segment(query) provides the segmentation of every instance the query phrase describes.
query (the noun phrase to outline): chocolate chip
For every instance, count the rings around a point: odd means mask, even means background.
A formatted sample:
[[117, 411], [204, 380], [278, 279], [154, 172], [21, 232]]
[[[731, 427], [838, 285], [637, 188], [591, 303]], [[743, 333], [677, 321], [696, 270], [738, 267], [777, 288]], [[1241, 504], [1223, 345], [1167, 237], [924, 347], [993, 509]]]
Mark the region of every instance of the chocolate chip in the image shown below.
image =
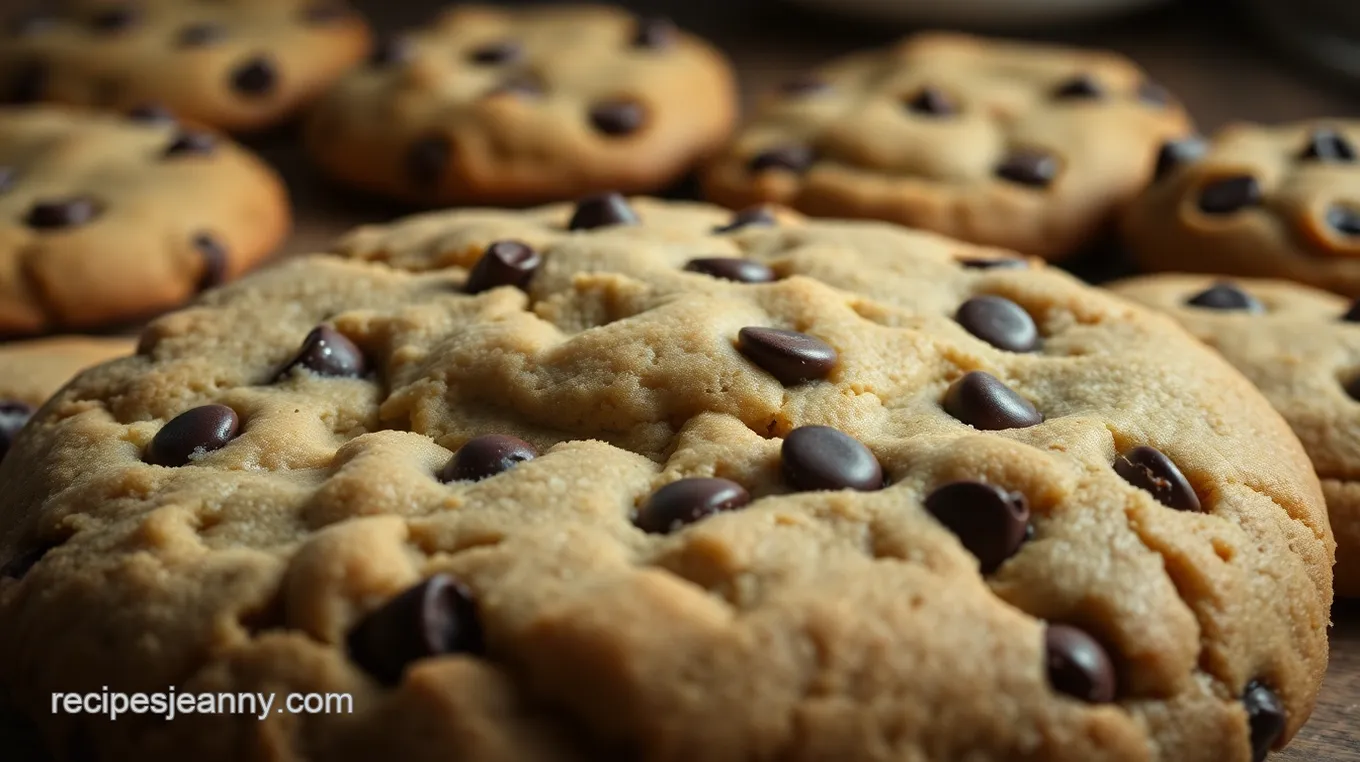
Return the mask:
[[1356, 150], [1343, 134], [1334, 129], [1326, 127], [1321, 127], [1312, 131], [1309, 137], [1308, 143], [1301, 154], [1301, 159], [1329, 162], [1348, 163], [1355, 162], [1357, 158]]
[[784, 440], [781, 447], [782, 471], [786, 483], [796, 491], [817, 491], [850, 489], [860, 491], [875, 491], [884, 487], [884, 477], [880, 463], [870, 450], [848, 434], [827, 426], [804, 426], [793, 429]]
[[455, 454], [441, 472], [440, 480], [446, 483], [456, 481], [479, 481], [506, 471], [520, 463], [531, 460], [539, 455], [533, 444], [509, 435], [491, 434], [476, 437], [466, 442]]
[[956, 321], [973, 335], [997, 348], [1013, 352], [1030, 352], [1037, 348], [1039, 342], [1038, 329], [1029, 313], [1017, 303], [1001, 297], [988, 295], [970, 298], [961, 305], [955, 316]]
[[1029, 265], [1028, 261], [1020, 258], [963, 258], [956, 261], [963, 267], [970, 269], [1027, 269]]
[[932, 116], [947, 116], [957, 113], [958, 109], [953, 101], [943, 91], [931, 86], [926, 86], [921, 89], [906, 102], [908, 110], [914, 113]]
[[1350, 305], [1346, 312], [1342, 315], [1341, 320], [1347, 322], [1360, 322], [1360, 299], [1357, 299]]
[[52, 550], [59, 547], [60, 543], [50, 542], [43, 542], [22, 552], [8, 562], [0, 565], [0, 578], [22, 579]]
[[1091, 75], [1087, 73], [1082, 73], [1060, 84], [1053, 92], [1053, 97], [1057, 99], [1099, 99], [1104, 97], [1105, 91], [1101, 84]]
[[127, 117], [133, 121], [150, 124], [171, 124], [177, 121], [173, 113], [163, 105], [154, 103], [148, 103], [134, 107], [127, 112]]
[[468, 293], [476, 294], [500, 286], [513, 286], [524, 290], [542, 262], [542, 258], [533, 248], [522, 242], [511, 240], [501, 240], [490, 244], [469, 274], [465, 288]]
[[771, 148], [756, 155], [750, 160], [749, 169], [753, 172], [762, 172], [768, 170], [777, 169], [800, 173], [806, 171], [815, 161], [814, 151], [806, 145], [790, 144]]
[[367, 371], [367, 363], [362, 351], [353, 341], [333, 328], [325, 325], [312, 329], [305, 338], [299, 351], [276, 376], [275, 382], [285, 380], [298, 369], [306, 369], [322, 377], [355, 378], [363, 376]]
[[783, 82], [779, 87], [780, 92], [792, 96], [805, 96], [829, 90], [831, 86], [826, 80], [814, 74], [802, 74]]
[[824, 378], [832, 372], [838, 362], [838, 354], [835, 349], [825, 342], [811, 335], [789, 330], [755, 327], [744, 327], [739, 332], [738, 350], [751, 361], [771, 374], [785, 386], [789, 386]]
[[40, 201], [31, 206], [24, 222], [30, 227], [43, 230], [58, 229], [74, 227], [90, 223], [102, 213], [103, 207], [101, 203], [89, 196], [78, 196], [65, 199], [49, 201]]
[[957, 481], [937, 488], [927, 496], [924, 503], [927, 510], [958, 537], [961, 544], [979, 559], [982, 574], [991, 574], [1005, 561], [1015, 554], [1026, 540], [1030, 525], [1028, 504], [1023, 494], [1010, 492], [989, 484], [977, 481]]
[[1327, 224], [1332, 228], [1347, 237], [1360, 236], [1360, 208], [1335, 204], [1328, 209], [1326, 215]]
[[416, 140], [408, 150], [405, 159], [407, 173], [414, 185], [423, 190], [430, 190], [438, 187], [452, 155], [452, 143], [443, 135], [432, 135]]
[[1357, 376], [1344, 383], [1343, 388], [1349, 397], [1360, 402], [1360, 376]]
[[240, 94], [253, 97], [267, 96], [275, 88], [278, 78], [275, 66], [269, 58], [259, 56], [248, 60], [237, 66], [231, 73], [230, 80], [232, 88]]
[[943, 403], [944, 409], [955, 418], [978, 429], [985, 430], [999, 430], [1030, 427], [1042, 423], [1044, 419], [1031, 402], [1018, 394], [992, 375], [981, 371], [971, 371], [953, 383], [946, 392]]
[[1202, 508], [1198, 497], [1186, 478], [1172, 460], [1159, 450], [1149, 446], [1137, 446], [1118, 456], [1114, 464], [1115, 472], [1132, 485], [1148, 492], [1161, 503], [1173, 509], [1198, 512]]
[[1164, 142], [1159, 149], [1156, 158], [1154, 168], [1154, 180], [1163, 179], [1181, 166], [1195, 162], [1202, 158], [1208, 152], [1208, 144], [1201, 136], [1190, 136], [1183, 138]]
[[1246, 687], [1241, 698], [1248, 717], [1253, 762], [1262, 762], [1267, 756], [1270, 750], [1284, 733], [1287, 723], [1287, 711], [1275, 692], [1259, 681], [1252, 681]]
[[407, 62], [414, 56], [415, 49], [413, 44], [409, 38], [397, 36], [385, 38], [377, 42], [370, 53], [369, 62], [372, 66], [379, 67], [391, 66]]
[[19, 64], [13, 68], [12, 73], [5, 85], [4, 102], [10, 104], [26, 104], [36, 102], [43, 98], [49, 75], [49, 69], [45, 63], [35, 60], [31, 60]]
[[351, 16], [350, 10], [344, 3], [332, 0], [323, 0], [311, 4], [304, 9], [302, 16], [304, 22], [311, 24], [323, 25], [333, 23]]
[[201, 156], [210, 155], [215, 151], [217, 140], [211, 133], [192, 131], [185, 131], [177, 134], [163, 152], [163, 156], [167, 158], [185, 156]]
[[670, 46], [677, 34], [677, 30], [674, 24], [669, 19], [661, 17], [648, 17], [639, 20], [631, 42], [632, 46], [647, 49], [662, 49]]
[[684, 266], [686, 271], [701, 273], [720, 279], [744, 283], [765, 283], [775, 280], [775, 273], [767, 266], [762, 263], [742, 258], [714, 257], [692, 259]]
[[1137, 93], [1140, 100], [1151, 105], [1158, 106], [1166, 106], [1172, 101], [1172, 97], [1168, 89], [1158, 83], [1148, 80], [1144, 80], [1139, 86]]
[[752, 498], [747, 490], [733, 481], [719, 478], [687, 478], [670, 483], [657, 490], [634, 516], [634, 524], [645, 532], [657, 534], [665, 534], [675, 531], [684, 525], [694, 523], [719, 512], [735, 510], [748, 505]]
[[468, 60], [474, 63], [485, 65], [493, 65], [505, 63], [516, 60], [522, 55], [522, 47], [514, 41], [499, 41], [482, 45], [468, 53]]
[[616, 225], [634, 225], [640, 222], [636, 213], [622, 195], [617, 193], [607, 193], [588, 197], [579, 201], [568, 224], [568, 230], [587, 230]]
[[1255, 177], [1248, 175], [1238, 175], [1218, 179], [1204, 186], [1200, 191], [1198, 206], [1203, 213], [1214, 215], [1221, 215], [1235, 213], [1247, 207], [1259, 205], [1262, 201], [1263, 195], [1261, 188]]
[[216, 236], [208, 232], [199, 232], [193, 236], [191, 243], [194, 248], [200, 255], [203, 261], [203, 269], [197, 285], [199, 291], [204, 291], [218, 286], [225, 282], [227, 275], [229, 262], [227, 249]]
[[136, 9], [128, 5], [119, 5], [100, 10], [89, 17], [88, 25], [92, 30], [102, 33], [115, 33], [123, 31], [135, 25], [140, 19]]
[[239, 417], [233, 409], [219, 404], [211, 404], [188, 410], [166, 423], [154, 437], [145, 450], [144, 459], [148, 464], [173, 467], [189, 464], [193, 456], [221, 449], [237, 436], [239, 429]]
[[731, 233], [749, 226], [773, 226], [779, 224], [773, 213], [767, 206], [759, 205], [744, 209], [736, 213], [729, 224], [713, 228], [713, 232], [719, 234]]
[[1203, 308], [1230, 311], [1245, 311], [1251, 313], [1260, 313], [1264, 311], [1263, 305], [1254, 297], [1231, 282], [1221, 281], [1185, 300], [1187, 305]]
[[210, 45], [225, 39], [227, 31], [220, 25], [208, 22], [200, 22], [183, 26], [176, 36], [176, 44], [181, 47], [200, 47]]
[[646, 120], [646, 112], [640, 104], [632, 101], [611, 101], [597, 104], [590, 109], [589, 118], [596, 130], [608, 136], [621, 136], [631, 134], [641, 129]]
[[1056, 690], [1088, 703], [1108, 703], [1114, 700], [1118, 686], [1114, 667], [1106, 650], [1100, 643], [1081, 629], [1061, 624], [1048, 624], [1045, 634], [1046, 668], [1050, 685]]
[[1033, 187], [1047, 187], [1057, 178], [1059, 167], [1057, 159], [1048, 153], [1032, 149], [1019, 149], [1008, 155], [995, 171], [998, 177], [1015, 183]]
[[459, 653], [480, 654], [485, 646], [476, 604], [469, 590], [451, 576], [438, 574], [406, 590], [363, 618], [351, 629], [346, 638], [347, 651], [354, 662], [382, 683], [395, 686], [408, 664], [419, 660], [445, 654]]
[[12, 400], [2, 400], [0, 404], [0, 460], [2, 460], [12, 444], [15, 437], [35, 411], [34, 407], [26, 403]]

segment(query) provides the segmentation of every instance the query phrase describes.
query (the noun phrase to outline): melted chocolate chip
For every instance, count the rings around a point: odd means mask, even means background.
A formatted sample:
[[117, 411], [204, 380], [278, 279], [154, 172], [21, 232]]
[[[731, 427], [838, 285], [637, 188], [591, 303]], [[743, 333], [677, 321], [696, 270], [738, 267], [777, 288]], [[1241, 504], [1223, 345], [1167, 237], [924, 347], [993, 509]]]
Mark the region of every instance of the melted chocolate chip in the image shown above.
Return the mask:
[[1115, 699], [1117, 687], [1117, 681], [1114, 667], [1106, 650], [1101, 644], [1083, 630], [1063, 624], [1049, 624], [1045, 632], [1046, 667], [1050, 685], [1056, 690], [1088, 703], [1109, 703]]
[[1253, 681], [1246, 686], [1242, 698], [1243, 705], [1248, 715], [1253, 762], [1263, 762], [1271, 749], [1283, 734], [1287, 724], [1287, 712], [1279, 697], [1268, 687], [1258, 681]]
[[176, 35], [176, 44], [181, 47], [203, 47], [219, 42], [226, 38], [226, 29], [218, 24], [207, 22], [199, 22], [183, 26]]
[[446, 483], [456, 481], [479, 481], [506, 471], [520, 463], [531, 460], [539, 455], [533, 444], [509, 435], [491, 434], [476, 437], [466, 442], [455, 454], [441, 472], [440, 480]]
[[753, 172], [760, 172], [777, 169], [798, 173], [806, 171], [815, 161], [815, 153], [806, 145], [790, 144], [771, 148], [756, 155], [750, 160], [749, 169]]
[[639, 20], [631, 42], [633, 47], [648, 49], [663, 49], [670, 46], [677, 34], [677, 30], [674, 24], [669, 19], [661, 17], [651, 17]]
[[1201, 188], [1198, 207], [1204, 214], [1217, 215], [1232, 214], [1245, 208], [1259, 205], [1263, 199], [1262, 189], [1255, 177], [1248, 175], [1238, 175], [1217, 179]]
[[978, 558], [982, 574], [991, 574], [1017, 552], [1026, 539], [1030, 528], [1028, 503], [1023, 494], [1010, 492], [986, 483], [975, 481], [958, 481], [936, 488], [925, 500], [925, 507], [933, 516], [958, 537], [961, 544]]
[[779, 224], [773, 213], [768, 207], [760, 205], [744, 209], [736, 213], [729, 224], [713, 228], [713, 232], [719, 234], [731, 233], [749, 226], [773, 226]]
[[174, 124], [177, 120], [173, 113], [163, 105], [155, 103], [147, 103], [135, 107], [129, 110], [126, 115], [130, 120], [148, 124]]
[[399, 36], [385, 38], [375, 43], [369, 57], [369, 64], [375, 67], [387, 67], [407, 62], [413, 58], [415, 51], [414, 45], [409, 38]]
[[211, 133], [191, 131], [186, 131], [177, 134], [163, 152], [164, 157], [202, 156], [211, 155], [216, 149], [216, 139]]
[[884, 487], [884, 477], [880, 463], [870, 450], [854, 438], [834, 428], [823, 426], [804, 426], [791, 430], [781, 446], [782, 472], [786, 483], [796, 491], [818, 491], [850, 489], [860, 491], [875, 491]]
[[102, 213], [103, 205], [92, 197], [86, 196], [78, 196], [65, 199], [49, 201], [40, 201], [31, 206], [25, 218], [25, 223], [32, 228], [42, 230], [54, 230], [75, 227], [90, 223]]
[[145, 450], [144, 459], [148, 464], [173, 467], [189, 464], [193, 456], [221, 449], [237, 436], [239, 429], [239, 418], [233, 409], [219, 404], [211, 404], [188, 410], [167, 422], [155, 436]]
[[1360, 208], [1337, 204], [1330, 207], [1326, 213], [1326, 222], [1334, 230], [1344, 236], [1351, 237], [1360, 236]]
[[943, 402], [944, 410], [962, 422], [982, 430], [999, 430], [1030, 427], [1042, 423], [1044, 418], [1030, 402], [990, 374], [980, 371], [971, 371], [956, 381], [947, 389]]
[[1114, 471], [1132, 485], [1148, 492], [1161, 503], [1176, 510], [1191, 511], [1201, 511], [1201, 504], [1195, 492], [1183, 474], [1173, 461], [1162, 452], [1149, 446], [1137, 446], [1118, 456], [1114, 464]]
[[204, 291], [218, 286], [226, 281], [229, 267], [228, 250], [214, 234], [205, 231], [195, 234], [191, 242], [193, 247], [201, 256], [203, 263], [203, 268], [197, 286], [199, 291]]
[[1029, 265], [1028, 261], [1018, 258], [964, 258], [956, 261], [963, 267], [970, 269], [1027, 269]]
[[362, 619], [351, 629], [346, 638], [347, 651], [354, 662], [382, 683], [393, 686], [400, 681], [403, 671], [412, 662], [444, 654], [458, 653], [481, 654], [484, 647], [482, 630], [475, 601], [467, 588], [449, 575], [438, 574], [420, 583], [398, 595]]
[[686, 478], [667, 484], [656, 491], [635, 515], [634, 522], [637, 527], [648, 533], [665, 534], [673, 532], [685, 525], [695, 523], [716, 513], [739, 509], [750, 503], [751, 497], [745, 488], [730, 480], [718, 478]]
[[738, 350], [754, 363], [771, 374], [783, 385], [789, 386], [824, 378], [834, 370], [838, 360], [838, 354], [835, 349], [825, 342], [811, 335], [789, 330], [755, 327], [745, 327], [739, 331]]
[[1019, 149], [1007, 156], [995, 171], [997, 176], [1014, 183], [1037, 188], [1048, 187], [1056, 178], [1059, 171], [1059, 161], [1049, 153], [1031, 149]]
[[642, 128], [646, 120], [646, 111], [640, 104], [632, 101], [610, 101], [597, 104], [590, 109], [589, 116], [591, 123], [599, 132], [612, 137], [622, 136], [632, 134]]
[[0, 404], [0, 461], [4, 458], [13, 442], [14, 438], [35, 412], [35, 408], [27, 403], [13, 400], [2, 400]]
[[1180, 167], [1198, 161], [1208, 152], [1208, 144], [1201, 136], [1190, 136], [1188, 137], [1164, 142], [1157, 153], [1154, 168], [1154, 180], [1159, 180], [1164, 178]]
[[49, 68], [44, 62], [37, 60], [30, 60], [16, 65], [5, 85], [4, 103], [21, 105], [36, 102], [43, 99], [49, 75]]
[[468, 58], [471, 62], [483, 65], [495, 65], [514, 61], [521, 57], [523, 52], [521, 47], [517, 42], [507, 40], [489, 43], [474, 49], [468, 54]]
[[958, 112], [958, 108], [949, 96], [937, 88], [930, 86], [926, 86], [921, 89], [906, 102], [908, 110], [917, 114], [932, 116], [945, 116], [952, 115]]
[[716, 278], [743, 283], [765, 283], [775, 281], [775, 273], [767, 266], [762, 263], [751, 260], [739, 258], [715, 257], [691, 259], [686, 265], [684, 269], [688, 271], [702, 273]]
[[1102, 85], [1091, 75], [1087, 73], [1082, 73], [1062, 83], [1053, 90], [1053, 98], [1061, 100], [1084, 100], [1099, 99], [1105, 97], [1105, 91]]
[[139, 14], [136, 9], [128, 5], [118, 5], [99, 10], [89, 17], [88, 26], [95, 32], [108, 34], [121, 32], [134, 26], [139, 20]]
[[1140, 100], [1151, 105], [1162, 107], [1169, 105], [1172, 101], [1172, 97], [1169, 91], [1163, 86], [1158, 83], [1148, 80], [1144, 80], [1139, 86], [1137, 93]]
[[275, 65], [270, 59], [262, 56], [257, 56], [242, 63], [233, 70], [230, 76], [230, 82], [233, 89], [240, 94], [252, 97], [262, 97], [271, 93], [277, 84], [278, 76]]
[[1347, 163], [1355, 162], [1357, 158], [1357, 153], [1355, 148], [1349, 140], [1341, 133], [1333, 128], [1321, 127], [1312, 131], [1309, 137], [1308, 142], [1301, 154], [1302, 159], [1328, 162]]
[[452, 143], [443, 135], [432, 135], [417, 140], [407, 151], [405, 161], [407, 174], [415, 186], [423, 190], [435, 189], [440, 184], [452, 155]]
[[350, 339], [333, 328], [325, 325], [315, 328], [306, 335], [299, 351], [276, 376], [275, 381], [283, 381], [299, 369], [304, 369], [323, 377], [354, 378], [363, 376], [367, 371], [367, 363], [361, 349]]
[[1264, 307], [1257, 299], [1231, 282], [1221, 281], [1185, 300], [1187, 305], [1202, 308], [1229, 311], [1243, 311], [1254, 314], [1264, 312]]
[[542, 262], [541, 256], [531, 247], [521, 242], [512, 240], [502, 240], [490, 244], [470, 273], [464, 289], [469, 293], [478, 293], [501, 286], [513, 286], [524, 290]]
[[579, 201], [568, 225], [568, 230], [587, 230], [616, 225], [635, 225], [640, 221], [636, 213], [620, 193], [606, 193], [585, 198]]
[[1012, 352], [1029, 352], [1035, 350], [1039, 343], [1038, 329], [1032, 318], [1024, 308], [1009, 299], [989, 295], [970, 298], [961, 305], [955, 316], [956, 321], [973, 335], [997, 348]]

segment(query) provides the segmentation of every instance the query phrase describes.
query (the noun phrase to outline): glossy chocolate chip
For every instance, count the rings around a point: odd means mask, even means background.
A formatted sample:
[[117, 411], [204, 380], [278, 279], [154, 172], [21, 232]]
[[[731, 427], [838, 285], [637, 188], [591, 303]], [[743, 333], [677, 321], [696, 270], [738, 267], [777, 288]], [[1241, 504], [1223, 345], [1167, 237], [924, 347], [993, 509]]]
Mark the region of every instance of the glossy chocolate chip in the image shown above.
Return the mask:
[[800, 173], [805, 171], [812, 165], [815, 160], [814, 152], [808, 146], [796, 144], [789, 144], [768, 149], [756, 155], [750, 160], [749, 167], [752, 172], [760, 172], [777, 169]]
[[1183, 138], [1164, 142], [1157, 152], [1154, 168], [1154, 180], [1161, 180], [1182, 166], [1196, 162], [1208, 152], [1208, 143], [1201, 136], [1190, 136]]
[[606, 193], [585, 198], [579, 201], [568, 224], [568, 230], [587, 230], [616, 225], [635, 225], [640, 221], [636, 213], [622, 195], [617, 193]]
[[995, 170], [998, 177], [1022, 185], [1040, 188], [1049, 186], [1058, 176], [1059, 164], [1055, 157], [1045, 152], [1029, 149], [1020, 149], [1007, 156]]
[[1354, 207], [1337, 204], [1330, 207], [1326, 213], [1326, 222], [1334, 230], [1344, 236], [1351, 237], [1360, 236], [1360, 207]]
[[1356, 150], [1352, 143], [1342, 134], [1333, 128], [1321, 127], [1312, 131], [1309, 137], [1308, 142], [1301, 154], [1301, 159], [1330, 162], [1347, 163], [1355, 162], [1357, 158]]
[[735, 213], [731, 221], [726, 225], [714, 227], [713, 232], [719, 234], [731, 233], [750, 226], [773, 226], [779, 224], [772, 211], [766, 206], [760, 205], [747, 208]]
[[274, 63], [266, 57], [260, 56], [248, 60], [237, 66], [232, 72], [230, 78], [231, 86], [237, 93], [252, 97], [261, 97], [270, 94], [274, 89], [278, 80], [278, 76]]
[[1197, 207], [1206, 214], [1215, 215], [1223, 215], [1235, 213], [1245, 208], [1259, 205], [1264, 197], [1261, 188], [1255, 177], [1248, 175], [1238, 175], [1217, 179], [1201, 188]]
[[1287, 711], [1276, 693], [1259, 681], [1253, 681], [1246, 686], [1242, 697], [1242, 701], [1248, 717], [1253, 762], [1262, 762], [1267, 756], [1270, 750], [1284, 733], [1287, 723]]
[[1150, 446], [1137, 446], [1118, 456], [1114, 464], [1115, 472], [1132, 485], [1148, 492], [1161, 503], [1173, 509], [1187, 511], [1198, 511], [1202, 508], [1198, 497], [1186, 478], [1173, 461], [1162, 452]]
[[386, 37], [377, 42], [370, 53], [369, 62], [373, 67], [386, 67], [408, 62], [413, 56], [415, 51], [413, 43], [406, 37]]
[[1149, 80], [1145, 80], [1139, 86], [1137, 93], [1140, 100], [1151, 105], [1163, 107], [1171, 103], [1172, 99], [1170, 91], [1160, 84]]
[[834, 370], [838, 360], [838, 354], [835, 349], [822, 340], [810, 335], [790, 330], [756, 327], [745, 327], [739, 331], [738, 350], [751, 361], [772, 375], [784, 385], [789, 386], [824, 378]]
[[531, 460], [539, 455], [533, 444], [509, 435], [491, 434], [476, 437], [466, 442], [455, 454], [441, 472], [440, 480], [446, 483], [456, 481], [478, 481], [497, 475], [523, 462]]
[[3, 459], [12, 444], [15, 437], [35, 411], [34, 407], [26, 403], [13, 400], [0, 400], [0, 459]]
[[1042, 423], [1044, 418], [1030, 402], [990, 374], [980, 371], [971, 371], [956, 381], [947, 389], [943, 402], [944, 409], [955, 418], [978, 429], [985, 430], [999, 430], [1030, 427]]
[[1027, 269], [1029, 265], [1028, 261], [1020, 258], [964, 258], [957, 260], [962, 267], [970, 269]]
[[816, 491], [849, 489], [860, 491], [875, 491], [884, 487], [884, 477], [880, 463], [870, 450], [857, 440], [841, 431], [827, 426], [804, 426], [791, 430], [781, 445], [782, 472], [786, 483], [796, 491]]
[[947, 94], [937, 88], [930, 86], [925, 86], [905, 102], [908, 110], [917, 114], [932, 116], [947, 116], [957, 113], [958, 108]]
[[501, 286], [513, 286], [524, 290], [542, 262], [542, 258], [533, 248], [522, 242], [511, 240], [502, 240], [490, 244], [470, 273], [465, 286], [467, 293], [478, 293]]
[[485, 646], [476, 604], [469, 590], [451, 576], [438, 574], [406, 590], [360, 620], [347, 634], [346, 643], [350, 659], [383, 684], [394, 685], [399, 682], [406, 667], [415, 661], [441, 655], [457, 653], [480, 654]]
[[1186, 305], [1209, 309], [1228, 311], [1245, 311], [1251, 313], [1260, 313], [1264, 311], [1263, 305], [1253, 296], [1231, 282], [1221, 281], [1187, 299]]
[[929, 494], [925, 500], [925, 507], [932, 515], [958, 537], [961, 544], [978, 558], [982, 573], [990, 574], [1017, 552], [1026, 539], [1030, 528], [1028, 503], [1023, 494], [1010, 492], [996, 486], [976, 481], [959, 481], [941, 486]]
[[191, 240], [191, 244], [203, 260], [203, 268], [197, 286], [199, 291], [204, 291], [218, 286], [225, 282], [228, 274], [229, 264], [228, 252], [225, 245], [212, 233], [204, 231], [195, 234]]
[[1054, 89], [1053, 93], [1054, 99], [1067, 100], [1065, 99], [1078, 100], [1098, 99], [1104, 97], [1105, 91], [1102, 85], [1091, 74], [1083, 73], [1063, 82]]
[[1109, 703], [1115, 699], [1117, 687], [1117, 680], [1114, 666], [1105, 648], [1085, 631], [1068, 625], [1048, 624], [1045, 633], [1046, 666], [1049, 683], [1055, 690], [1089, 703]]
[[685, 266], [684, 270], [700, 273], [721, 279], [744, 283], [765, 283], [775, 280], [775, 273], [767, 266], [762, 263], [742, 258], [714, 257], [692, 259]]
[[88, 20], [88, 26], [94, 31], [101, 33], [114, 33], [121, 32], [135, 25], [139, 20], [139, 14], [136, 9], [128, 5], [118, 5], [99, 10], [90, 16]]
[[176, 135], [163, 152], [163, 156], [167, 158], [175, 157], [211, 155], [215, 151], [217, 140], [211, 133], [192, 131], [185, 131]]
[[154, 103], [147, 103], [135, 107], [129, 110], [126, 116], [133, 121], [149, 124], [174, 124], [177, 120], [173, 113], [163, 105]]
[[610, 101], [597, 104], [590, 109], [589, 114], [590, 121], [596, 130], [608, 136], [615, 137], [632, 134], [642, 128], [646, 120], [646, 113], [641, 104], [631, 101]]
[[49, 75], [49, 68], [43, 61], [29, 60], [15, 66], [5, 84], [4, 95], [4, 102], [10, 104], [27, 104], [42, 100], [45, 92]]
[[779, 87], [779, 91], [785, 95], [794, 96], [805, 96], [829, 90], [831, 86], [826, 80], [815, 74], [805, 73], [786, 80]]
[[405, 160], [407, 175], [416, 187], [422, 189], [433, 189], [439, 185], [452, 154], [452, 145], [446, 137], [439, 135], [433, 135], [416, 140], [407, 151]]
[[283, 381], [299, 369], [304, 369], [322, 377], [355, 378], [363, 376], [367, 371], [367, 363], [362, 351], [353, 341], [332, 327], [323, 325], [315, 328], [306, 336], [298, 352], [277, 375], [276, 381]]
[[645, 49], [663, 49], [671, 45], [677, 33], [676, 27], [669, 19], [662, 17], [648, 17], [639, 20], [631, 42], [632, 46]]
[[183, 26], [176, 35], [176, 44], [181, 47], [202, 47], [216, 43], [226, 38], [226, 29], [218, 24], [207, 22], [199, 22]]
[[237, 436], [239, 429], [239, 417], [233, 409], [219, 404], [211, 404], [191, 409], [168, 421], [154, 437], [144, 453], [144, 460], [153, 465], [173, 467], [187, 465], [193, 456], [221, 449]]
[[480, 46], [471, 51], [468, 55], [468, 59], [475, 63], [485, 65], [495, 65], [510, 62], [518, 59], [522, 54], [522, 47], [514, 41], [497, 41]]
[[741, 485], [727, 479], [715, 478], [686, 478], [667, 484], [654, 492], [634, 517], [634, 524], [647, 533], [665, 534], [675, 531], [685, 525], [697, 522], [716, 513], [738, 509], [750, 503], [752, 497]]
[[40, 201], [31, 206], [25, 218], [25, 223], [30, 227], [42, 230], [54, 230], [75, 227], [90, 223], [102, 213], [103, 207], [100, 202], [89, 196], [79, 196], [58, 200]]
[[987, 295], [970, 298], [960, 306], [954, 319], [973, 335], [997, 348], [1012, 352], [1029, 352], [1035, 350], [1039, 343], [1038, 329], [1033, 319], [1025, 309], [1011, 300], [996, 296]]

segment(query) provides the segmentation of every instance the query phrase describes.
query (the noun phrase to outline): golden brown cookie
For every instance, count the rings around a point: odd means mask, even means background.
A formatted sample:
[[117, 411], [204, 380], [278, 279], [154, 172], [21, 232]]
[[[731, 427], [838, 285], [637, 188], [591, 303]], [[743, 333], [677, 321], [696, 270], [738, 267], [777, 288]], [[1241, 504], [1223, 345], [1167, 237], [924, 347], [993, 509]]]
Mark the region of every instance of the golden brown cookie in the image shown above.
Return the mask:
[[1351, 296], [1360, 295], [1360, 121], [1331, 119], [1277, 126], [1239, 124], [1223, 129], [1208, 145], [1195, 140], [1167, 145], [1159, 158], [1159, 179], [1129, 211], [1123, 225], [1125, 243], [1143, 268], [1155, 271], [1211, 273], [1293, 280]]
[[326, 173], [349, 185], [421, 204], [520, 203], [571, 198], [605, 190], [652, 191], [669, 185], [728, 139], [736, 114], [736, 85], [728, 63], [712, 46], [662, 20], [639, 19], [615, 7], [569, 5], [503, 9], [463, 5], [446, 11], [426, 27], [378, 46], [370, 65], [349, 75], [322, 101], [309, 121], [306, 138], [309, 151]]
[[883, 219], [1054, 260], [1066, 257], [1096, 239], [1150, 178], [1157, 149], [1166, 140], [1191, 131], [1185, 110], [1131, 62], [1115, 54], [988, 40], [954, 34], [930, 33], [908, 38], [890, 49], [854, 55], [831, 62], [769, 95], [732, 145], [707, 171], [704, 185], [709, 198], [736, 208], [760, 202], [779, 202], [813, 215]]
[[21, 103], [48, 100], [73, 105], [125, 110], [157, 104], [187, 120], [232, 131], [254, 130], [281, 122], [326, 90], [340, 75], [363, 59], [370, 45], [367, 25], [341, 0], [231, 0], [212, 2], [181, 0], [54, 0], [52, 11], [13, 19], [0, 40], [0, 102]]
[[38, 407], [80, 371], [116, 357], [132, 354], [135, 344], [131, 339], [119, 337], [106, 338], [65, 336], [17, 343], [0, 344], [0, 460], [4, 457], [16, 433]]

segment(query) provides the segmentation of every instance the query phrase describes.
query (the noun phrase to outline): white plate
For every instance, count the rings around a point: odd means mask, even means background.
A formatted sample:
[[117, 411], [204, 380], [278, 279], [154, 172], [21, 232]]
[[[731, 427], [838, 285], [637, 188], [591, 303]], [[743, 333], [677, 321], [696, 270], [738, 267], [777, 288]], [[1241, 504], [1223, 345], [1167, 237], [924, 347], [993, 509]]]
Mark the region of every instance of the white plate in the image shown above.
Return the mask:
[[985, 26], [989, 27], [1033, 25], [1057, 22], [1084, 21], [1158, 4], [1165, 0], [787, 0], [806, 7], [868, 19], [926, 25]]

